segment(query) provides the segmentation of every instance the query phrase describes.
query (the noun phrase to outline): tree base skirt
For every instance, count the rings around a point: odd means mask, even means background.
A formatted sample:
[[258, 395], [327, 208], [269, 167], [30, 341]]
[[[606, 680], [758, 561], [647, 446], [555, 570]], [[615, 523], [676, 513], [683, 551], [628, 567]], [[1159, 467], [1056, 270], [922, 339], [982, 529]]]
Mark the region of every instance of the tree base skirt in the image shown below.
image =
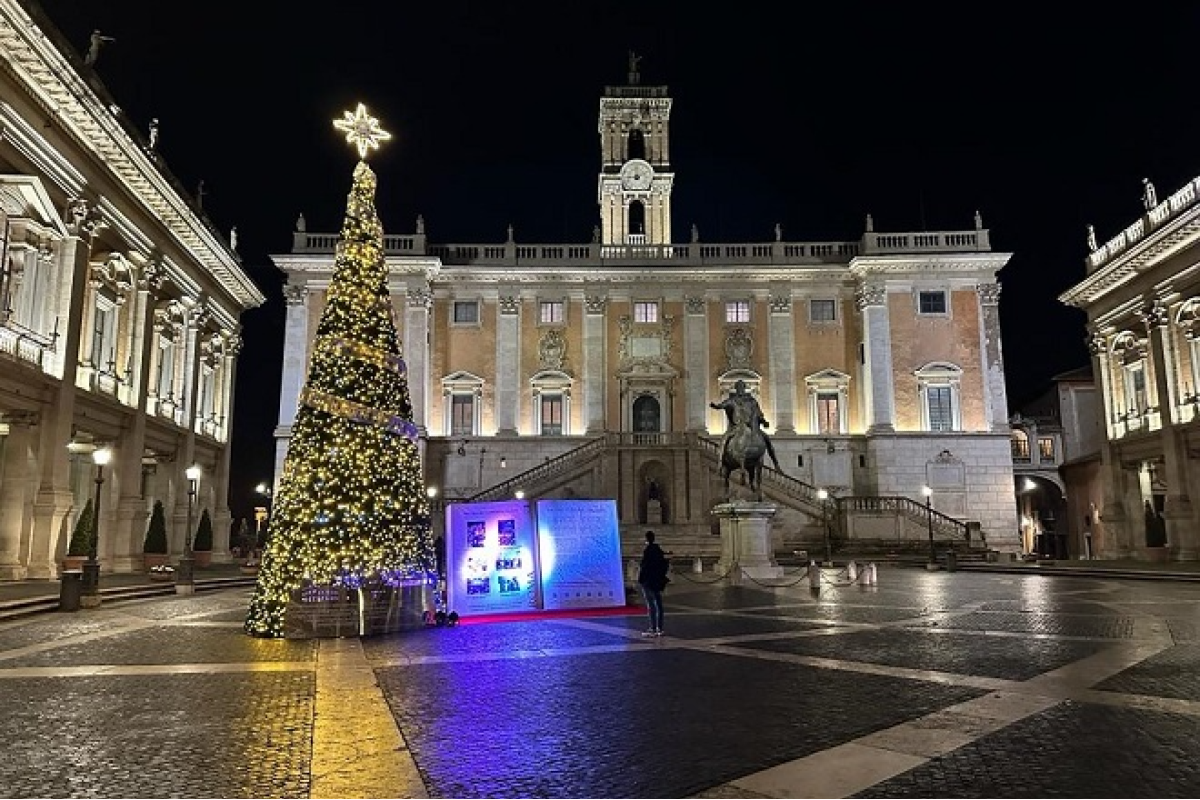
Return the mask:
[[394, 586], [378, 582], [367, 582], [359, 589], [336, 586], [307, 585], [293, 592], [285, 611], [284, 638], [293, 639], [338, 638], [354, 636], [372, 636], [424, 627], [424, 612], [434, 607], [433, 585], [416, 579]]

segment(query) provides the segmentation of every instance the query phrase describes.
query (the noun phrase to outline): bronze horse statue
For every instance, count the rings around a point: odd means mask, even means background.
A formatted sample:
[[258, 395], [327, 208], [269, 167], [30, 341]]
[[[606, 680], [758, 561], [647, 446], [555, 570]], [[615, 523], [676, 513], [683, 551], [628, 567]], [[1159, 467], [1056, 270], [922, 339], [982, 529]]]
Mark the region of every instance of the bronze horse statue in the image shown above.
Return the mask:
[[751, 425], [739, 414], [725, 441], [721, 456], [721, 473], [724, 480], [727, 497], [730, 491], [730, 475], [735, 471], [742, 472], [742, 484], [749, 486], [757, 501], [762, 501], [761, 477], [763, 457], [767, 450], [767, 440], [762, 431]]

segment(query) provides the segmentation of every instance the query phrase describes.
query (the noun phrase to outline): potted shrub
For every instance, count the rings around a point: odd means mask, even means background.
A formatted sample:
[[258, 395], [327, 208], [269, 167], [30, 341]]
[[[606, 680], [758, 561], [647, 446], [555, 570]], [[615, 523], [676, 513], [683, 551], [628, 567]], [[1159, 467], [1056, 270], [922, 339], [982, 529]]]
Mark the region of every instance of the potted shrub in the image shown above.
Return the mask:
[[164, 510], [161, 500], [155, 500], [143, 548], [144, 567], [148, 570], [156, 566], [160, 566], [166, 563], [168, 558], [168, 543]]
[[193, 552], [196, 567], [205, 567], [210, 566], [213, 546], [213, 527], [209, 512], [206, 507], [202, 512], [195, 535], [193, 543]]
[[72, 535], [69, 541], [63, 564], [63, 570], [80, 570], [89, 553], [95, 531], [93, 500], [89, 498], [74, 527]]

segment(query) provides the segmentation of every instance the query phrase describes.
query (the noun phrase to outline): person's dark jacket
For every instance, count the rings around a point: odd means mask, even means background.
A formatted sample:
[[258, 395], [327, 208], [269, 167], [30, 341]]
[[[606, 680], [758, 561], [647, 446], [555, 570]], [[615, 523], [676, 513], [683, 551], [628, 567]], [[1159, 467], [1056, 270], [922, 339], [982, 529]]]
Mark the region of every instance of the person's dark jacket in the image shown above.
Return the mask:
[[660, 546], [654, 542], [649, 542], [644, 549], [637, 578], [638, 583], [646, 586], [655, 591], [662, 591], [668, 583], [669, 561]]

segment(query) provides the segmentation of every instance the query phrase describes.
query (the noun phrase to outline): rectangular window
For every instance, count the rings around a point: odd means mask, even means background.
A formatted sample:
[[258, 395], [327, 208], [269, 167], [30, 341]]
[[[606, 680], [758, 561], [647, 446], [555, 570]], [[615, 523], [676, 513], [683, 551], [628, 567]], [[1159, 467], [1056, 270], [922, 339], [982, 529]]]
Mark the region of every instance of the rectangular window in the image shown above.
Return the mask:
[[1039, 449], [1039, 454], [1042, 461], [1053, 461], [1055, 457], [1054, 439], [1050, 437], [1039, 437], [1038, 443]]
[[634, 302], [634, 323], [658, 323], [658, 302]]
[[561, 301], [542, 301], [539, 307], [539, 320], [541, 324], [562, 324], [564, 321], [564, 303]]
[[836, 321], [836, 302], [831, 299], [813, 299], [809, 301], [810, 322], [832, 322]]
[[159, 397], [165, 398], [171, 395], [173, 390], [174, 362], [174, 343], [164, 338], [160, 343], [159, 352], [157, 390]]
[[918, 297], [918, 311], [920, 314], [943, 315], [947, 313], [947, 300], [945, 291], [920, 291]]
[[819, 392], [816, 399], [817, 407], [817, 416], [818, 434], [837, 434], [841, 433], [839, 407], [839, 392]]
[[929, 427], [930, 431], [949, 431], [953, 430], [952, 390], [950, 386], [928, 386], [926, 390], [928, 409]]
[[1133, 405], [1139, 411], [1144, 409], [1148, 406], [1146, 390], [1145, 370], [1140, 366], [1131, 370]]
[[541, 434], [545, 436], [559, 436], [563, 434], [563, 396], [556, 394], [541, 394]]
[[95, 311], [93, 337], [91, 351], [91, 362], [97, 369], [108, 370], [109, 352], [108, 337], [113, 310], [97, 306]]
[[736, 301], [728, 301], [725, 305], [725, 319], [726, 323], [748, 323], [750, 320], [750, 302], [747, 300], [738, 300]]
[[474, 396], [469, 394], [452, 394], [451, 399], [451, 436], [474, 435]]
[[452, 320], [454, 324], [479, 324], [479, 306], [477, 301], [455, 301], [453, 305], [453, 316]]

